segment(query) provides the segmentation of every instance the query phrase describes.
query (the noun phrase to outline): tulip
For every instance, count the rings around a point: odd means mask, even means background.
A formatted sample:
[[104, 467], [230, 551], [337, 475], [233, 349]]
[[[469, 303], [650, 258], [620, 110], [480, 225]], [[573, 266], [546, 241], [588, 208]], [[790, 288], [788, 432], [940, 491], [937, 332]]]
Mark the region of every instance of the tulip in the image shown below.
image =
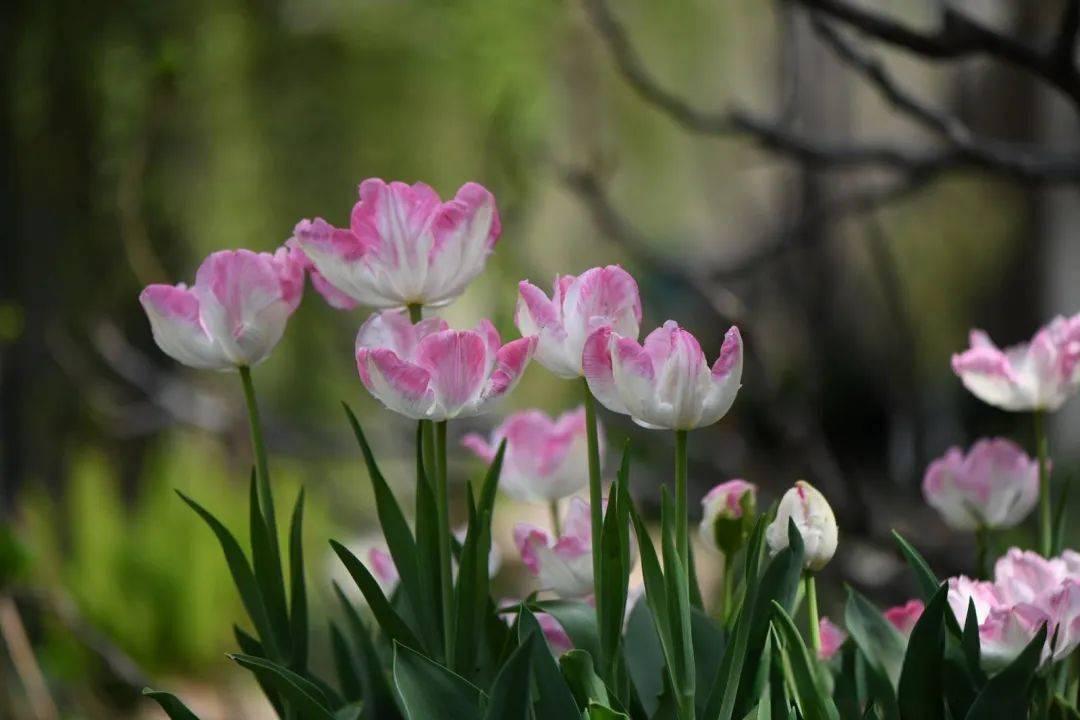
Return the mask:
[[216, 252], [207, 257], [198, 269], [194, 286], [157, 284], [146, 287], [140, 295], [140, 301], [149, 319], [155, 341], [163, 352], [184, 365], [199, 369], [226, 370], [253, 366], [266, 359], [282, 337], [287, 320], [300, 303], [303, 286], [303, 265], [291, 250], [283, 247], [273, 254], [241, 250]]
[[778, 506], [776, 518], [766, 529], [765, 538], [771, 554], [775, 555], [789, 545], [788, 532], [789, 520], [794, 522], [804, 544], [804, 568], [815, 572], [820, 570], [833, 558], [838, 542], [838, 527], [832, 509], [823, 495], [807, 482], [800, 480], [782, 498]]
[[589, 269], [579, 276], [565, 275], [556, 277], [551, 300], [541, 290], [527, 281], [520, 282], [515, 321], [522, 336], [538, 336], [536, 361], [561, 378], [574, 378], [583, 376], [582, 358], [584, 346], [590, 334], [601, 327], [608, 327], [623, 337], [637, 338], [642, 313], [637, 284], [630, 274], [617, 265]]
[[301, 247], [295, 235], [287, 241], [286, 246], [292, 250], [297, 260], [308, 274], [313, 287], [332, 308], [340, 310], [352, 310], [360, 305], [351, 297], [342, 292], [328, 282], [324, 276], [317, 270], [310, 259]]
[[988, 404], [1010, 411], [1057, 410], [1080, 386], [1080, 315], [1068, 319], [1059, 316], [1038, 331], [1029, 343], [1023, 343], [1002, 350], [997, 347], [983, 330], [973, 330], [970, 334], [970, 349], [952, 356], [952, 367], [969, 391]]
[[562, 535], [553, 539], [544, 530], [528, 524], [519, 524], [514, 529], [514, 540], [523, 562], [531, 573], [539, 579], [541, 589], [549, 590], [563, 598], [582, 598], [593, 594], [594, 579], [591, 555], [592, 549], [589, 504], [576, 497], [571, 499], [563, 525]]
[[823, 661], [827, 661], [833, 657], [839, 650], [847, 639], [848, 634], [826, 617], [822, 617], [819, 622], [818, 631], [820, 639], [820, 647], [817, 653], [818, 658]]
[[413, 305], [443, 306], [458, 297], [472, 280], [480, 274], [502, 230], [493, 195], [477, 183], [465, 183], [450, 202], [442, 202], [435, 190], [422, 183], [408, 184], [368, 178], [359, 185], [359, 202], [353, 207], [349, 229], [337, 229], [321, 218], [300, 221], [294, 235], [314, 266], [330, 285], [357, 303], [375, 308], [392, 308]]
[[757, 487], [753, 484], [741, 479], [734, 479], [715, 486], [702, 499], [703, 518], [699, 527], [700, 535], [706, 546], [730, 556], [744, 544], [755, 515]]
[[453, 418], [474, 416], [488, 410], [492, 403], [504, 396], [515, 386], [534, 352], [536, 338], [522, 338], [502, 345], [499, 334], [489, 320], [482, 320], [475, 329], [467, 331], [450, 330], [446, 322], [438, 318], [430, 318], [413, 325], [404, 311], [396, 310], [374, 314], [361, 327], [356, 340], [356, 356], [359, 375], [367, 390], [388, 408], [412, 419], [442, 421]]
[[725, 415], [730, 408], [741, 385], [743, 350], [741, 336], [736, 326], [727, 331], [718, 359], [710, 369], [697, 339], [673, 321], [667, 321], [663, 327], [652, 332], [640, 346], [633, 337], [625, 337], [608, 327], [597, 329], [587, 339], [583, 353], [583, 368], [591, 393], [608, 409], [629, 416], [640, 425], [649, 428], [683, 431], [712, 425]]
[[891, 624], [904, 636], [910, 636], [912, 630], [924, 611], [925, 607], [923, 602], [917, 599], [913, 599], [902, 605], [892, 607], [886, 610], [883, 614], [886, 620]]
[[506, 448], [499, 482], [500, 488], [516, 500], [553, 502], [577, 493], [588, 483], [585, 408], [579, 408], [553, 419], [539, 410], [528, 410], [513, 414], [494, 430], [489, 441], [475, 433], [467, 435], [462, 441], [464, 445], [487, 463], [493, 462], [499, 444], [506, 439]]
[[1025, 519], [1037, 504], [1039, 491], [1039, 465], [1010, 440], [999, 439], [977, 441], [966, 455], [958, 448], [952, 448], [928, 467], [923, 482], [923, 493], [928, 503], [936, 509], [951, 528], [965, 532], [985, 528], [1000, 529], [1014, 527]]

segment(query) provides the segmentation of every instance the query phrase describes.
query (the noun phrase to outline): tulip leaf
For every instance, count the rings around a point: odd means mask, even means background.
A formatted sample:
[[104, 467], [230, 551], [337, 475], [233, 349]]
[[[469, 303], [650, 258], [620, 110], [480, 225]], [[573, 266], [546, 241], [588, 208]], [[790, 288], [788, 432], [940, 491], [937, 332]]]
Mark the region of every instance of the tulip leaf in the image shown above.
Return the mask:
[[367, 720], [391, 720], [402, 717], [387, 676], [384, 672], [381, 659], [373, 643], [369, 630], [350, 600], [335, 582], [332, 587], [344, 611], [357, 653], [358, 670], [360, 675], [363, 703], [362, 719]]
[[947, 599], [948, 584], [942, 584], [931, 599], [911, 632], [898, 686], [898, 702], [903, 720], [945, 720], [945, 712], [943, 678], [943, 663], [945, 648], [945, 614], [948, 610]]
[[569, 637], [575, 648], [586, 651], [595, 658], [599, 656], [599, 641], [596, 623], [595, 609], [587, 603], [579, 600], [559, 600], [529, 601], [526, 605], [534, 612], [543, 612], [554, 617]]
[[[233, 625], [233, 634], [243, 654], [259, 657], [266, 657], [261, 643], [237, 625]], [[265, 696], [280, 717], [285, 716], [281, 698], [277, 692], [260, 677], [256, 676], [256, 681]]]
[[921, 554], [897, 532], [893, 529], [892, 534], [906, 560], [913, 571], [921, 591], [922, 600], [928, 603], [938, 590], [940, 582]]
[[339, 686], [345, 700], [349, 702], [359, 701], [364, 697], [362, 680], [352, 653], [344, 636], [336, 623], [330, 622], [331, 647], [332, 655]]
[[1016, 658], [1001, 671], [989, 679], [966, 715], [966, 720], [1008, 720], [1026, 717], [1030, 698], [1029, 690], [1036, 671], [1039, 666], [1047, 635], [1045, 624]]
[[849, 587], [845, 613], [845, 625], [852, 638], [871, 666], [884, 673], [894, 689], [899, 680], [905, 652], [905, 639], [872, 603], [855, 590]]
[[496, 677], [490, 693], [490, 697], [483, 720], [530, 720], [532, 707], [532, 672], [534, 653], [538, 638], [535, 634], [529, 634], [524, 643], [517, 648], [504, 665]]
[[587, 720], [629, 720], [629, 715], [598, 704], [589, 704], [587, 711]]
[[180, 498], [192, 508], [209, 526], [217, 538], [225, 556], [231, 575], [241, 597], [242, 602], [268, 654], [273, 657], [280, 657], [273, 630], [259, 586], [249, 563], [236, 539], [227, 528], [203, 507], [180, 491], [176, 491]]
[[483, 693], [465, 679], [417, 652], [395, 641], [393, 668], [395, 683], [408, 720], [431, 720], [435, 718], [452, 718], [456, 720], [481, 720]]
[[563, 676], [578, 706], [583, 709], [587, 709], [590, 704], [595, 703], [606, 705], [610, 700], [607, 688], [595, 671], [592, 657], [586, 652], [579, 650], [571, 650], [560, 658], [559, 663]]
[[420, 635], [429, 641], [436, 636], [438, 620], [432, 613], [425, 586], [421, 581], [417, 547], [404, 514], [388, 483], [380, 470], [360, 424], [347, 404], [342, 403], [349, 422], [362, 453], [374, 493], [377, 514], [388, 549], [399, 574], [401, 591], [412, 615], [420, 625]]
[[774, 615], [773, 625], [784, 646], [784, 653], [791, 678], [791, 684], [801, 715], [806, 720], [838, 720], [838, 713], [830, 698], [824, 693], [817, 680], [816, 665], [804, 643], [802, 638], [784, 607], [776, 601], [771, 601]]
[[274, 644], [267, 644], [266, 638], [262, 638], [264, 644], [271, 653], [278, 647], [281, 653], [273, 659], [284, 660], [290, 652], [289, 622], [281, 563], [276, 541], [276, 528], [270, 526], [260, 510], [256, 472], [252, 469], [250, 479], [249, 499], [250, 511], [250, 535], [253, 572], [263, 598], [271, 628], [274, 633]]
[[441, 580], [438, 512], [430, 477], [425, 471], [425, 444], [433, 443], [434, 431], [430, 421], [419, 421], [416, 436], [416, 468], [415, 539], [422, 596], [430, 607], [429, 611], [435, 622], [435, 635], [424, 638], [428, 647], [443, 648], [443, 644]]
[[629, 532], [629, 498], [627, 489], [629, 478], [629, 442], [624, 447], [622, 461], [616, 480], [611, 489], [601, 534], [600, 576], [598, 580], [600, 604], [600, 628], [601, 656], [597, 659], [603, 669], [602, 673], [609, 681], [613, 680], [625, 616], [631, 566]]
[[383, 593], [378, 583], [364, 565], [347, 548], [336, 541], [330, 540], [331, 546], [362, 593], [383, 632], [391, 639], [412, 648], [421, 649], [422, 645], [407, 624], [392, 606]]
[[623, 644], [626, 667], [645, 714], [651, 718], [656, 712], [663, 689], [663, 674], [665, 670], [663, 662], [663, 653], [646, 597], [640, 597], [631, 611], [627, 622]]
[[303, 517], [305, 494], [303, 487], [299, 493], [295, 504], [291, 521], [289, 554], [290, 572], [290, 621], [292, 658], [291, 667], [302, 672], [307, 669], [308, 651], [308, 612], [304, 570], [303, 545]]
[[269, 660], [241, 654], [233, 654], [228, 656], [243, 667], [250, 670], [274, 688], [286, 699], [288, 706], [295, 710], [300, 720], [335, 720], [329, 709], [327, 700], [321, 689], [301, 676]]
[[534, 698], [534, 715], [539, 718], [573, 718], [579, 710], [574, 697], [548, 647], [541, 627], [532, 613], [523, 604], [519, 611], [517, 636], [520, 643], [528, 640], [530, 636], [535, 636], [538, 640], [532, 644], [533, 648], [532, 668], [537, 691]]
[[157, 703], [171, 720], [199, 720], [199, 718], [191, 711], [174, 695], [170, 693], [146, 688], [142, 692], [143, 695], [152, 699]]
[[696, 688], [696, 671], [691, 626], [688, 581], [686, 570], [676, 549], [676, 513], [671, 496], [666, 487], [661, 491], [661, 539], [668, 610], [672, 611], [670, 616], [672, 641], [674, 653], [676, 686], [680, 699], [680, 704], [695, 702]]
[[699, 711], [699, 715], [703, 713], [711, 693], [712, 685], [720, 670], [727, 641], [725, 634], [717, 622], [697, 608], [691, 605], [690, 620], [692, 643], [696, 673], [695, 700]]

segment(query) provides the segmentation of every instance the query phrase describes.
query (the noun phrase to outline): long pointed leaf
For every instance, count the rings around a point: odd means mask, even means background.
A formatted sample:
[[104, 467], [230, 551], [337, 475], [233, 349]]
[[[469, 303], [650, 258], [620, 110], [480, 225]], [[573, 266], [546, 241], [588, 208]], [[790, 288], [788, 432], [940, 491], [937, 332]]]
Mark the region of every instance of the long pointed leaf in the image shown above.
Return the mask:
[[531, 701], [533, 650], [537, 640], [537, 635], [529, 635], [526, 640], [511, 656], [497, 676], [491, 690], [490, 700], [484, 715], [484, 720], [530, 720], [532, 702]]
[[309, 627], [306, 588], [304, 573], [303, 542], [303, 515], [305, 494], [303, 487], [299, 492], [292, 516], [290, 534], [290, 628], [292, 652], [291, 668], [301, 672], [306, 672], [308, 657], [308, 639]]
[[436, 718], [452, 718], [456, 720], [482, 720], [482, 692], [465, 679], [418, 653], [399, 643], [395, 643], [393, 668], [396, 686], [408, 720], [432, 720]]
[[420, 650], [423, 646], [403, 619], [393, 608], [383, 593], [378, 583], [364, 565], [346, 547], [331, 539], [330, 544], [363, 594], [382, 631], [390, 638], [407, 646]]
[[[279, 551], [276, 542], [276, 528], [270, 527], [260, 508], [256, 474], [254, 468], [250, 475], [249, 498], [249, 516], [252, 566], [274, 634], [275, 646], [280, 649], [280, 657], [273, 658], [284, 661], [290, 653], [289, 619], [287, 610], [285, 590]], [[267, 640], [262, 638], [265, 646]]]
[[308, 681], [284, 667], [265, 659], [246, 655], [234, 654], [229, 657], [242, 666], [254, 672], [269, 684], [273, 685], [278, 692], [287, 699], [288, 705], [294, 708], [301, 720], [335, 720], [333, 715], [321, 690]]
[[947, 604], [947, 584], [942, 584], [930, 601], [914, 627], [910, 636], [898, 688], [898, 702], [903, 720], [944, 720], [946, 716], [943, 685], [943, 671], [945, 644], [945, 613], [949, 612]]
[[159, 704], [162, 709], [168, 716], [172, 720], [199, 720], [199, 718], [191, 711], [173, 694], [166, 692], [146, 688], [141, 692], [144, 696], [149, 697]]
[[838, 714], [831, 701], [818, 684], [814, 661], [811, 657], [802, 638], [784, 607], [773, 600], [774, 621], [773, 625], [784, 644], [784, 654], [787, 659], [793, 682], [793, 688], [801, 714], [807, 720], [837, 720]]

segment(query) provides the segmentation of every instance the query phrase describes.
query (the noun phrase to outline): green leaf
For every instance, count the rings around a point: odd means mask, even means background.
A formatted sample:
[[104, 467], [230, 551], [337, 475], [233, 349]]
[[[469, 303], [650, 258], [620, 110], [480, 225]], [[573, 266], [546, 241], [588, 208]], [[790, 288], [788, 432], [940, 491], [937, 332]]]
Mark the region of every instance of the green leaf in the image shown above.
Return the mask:
[[427, 435], [433, 437], [434, 430], [430, 421], [420, 421], [417, 428], [416, 477], [416, 505], [415, 532], [417, 552], [417, 562], [423, 594], [430, 606], [429, 611], [435, 619], [435, 637], [424, 638], [430, 647], [443, 648], [441, 580], [438, 514], [434, 492], [429, 476], [425, 473], [424, 446]]
[[590, 653], [594, 658], [599, 656], [599, 640], [596, 625], [596, 616], [595, 609], [585, 601], [558, 599], [559, 600], [529, 601], [526, 605], [534, 612], [543, 612], [552, 616], [562, 627], [575, 647]]
[[203, 507], [180, 491], [176, 491], [180, 498], [192, 508], [209, 526], [217, 538], [225, 556], [231, 575], [241, 597], [242, 602], [257, 632], [268, 655], [274, 657], [281, 656], [263, 598], [254, 574], [239, 544], [227, 528]]
[[331, 539], [330, 544], [363, 594], [382, 631], [391, 639], [409, 647], [420, 650], [423, 646], [406, 623], [393, 608], [383, 593], [378, 583], [367, 569], [346, 547]]
[[199, 718], [184, 705], [180, 700], [170, 693], [146, 688], [141, 692], [144, 696], [149, 697], [158, 703], [171, 720], [199, 720]]
[[363, 684], [357, 666], [344, 636], [336, 624], [331, 621], [330, 625], [331, 647], [334, 664], [339, 686], [344, 699], [350, 702], [363, 700]]
[[898, 702], [903, 720], [945, 720], [945, 709], [943, 679], [943, 662], [945, 646], [944, 616], [947, 611], [947, 584], [942, 584], [930, 601], [911, 632], [898, 686]]
[[579, 708], [586, 709], [592, 703], [609, 704], [610, 699], [606, 686], [595, 671], [592, 657], [588, 653], [577, 649], [569, 651], [560, 657], [559, 663], [562, 673]]
[[610, 708], [595, 704], [588, 706], [587, 716], [588, 720], [629, 720], [629, 716], [625, 713], [619, 712]]
[[537, 635], [530, 634], [525, 641], [510, 657], [497, 676], [491, 690], [490, 699], [484, 716], [485, 720], [530, 720], [531, 712], [532, 665], [534, 654], [534, 649], [537, 645]]
[[396, 686], [408, 720], [431, 720], [444, 717], [448, 720], [482, 720], [482, 692], [465, 679], [413, 650], [399, 643], [395, 643], [393, 669]]
[[362, 717], [366, 720], [392, 720], [402, 717], [396, 701], [396, 697], [384, 672], [381, 658], [377, 652], [368, 629], [353, 604], [336, 583], [332, 584], [335, 594], [343, 608], [357, 652], [358, 668], [360, 675], [363, 702]]
[[534, 700], [534, 712], [538, 718], [574, 718], [578, 712], [578, 706], [551, 653], [545, 639], [542, 629], [534, 615], [523, 605], [519, 611], [518, 620], [518, 634], [519, 642], [523, 643], [533, 635], [538, 639], [533, 644], [532, 668], [537, 691]]
[[915, 575], [921, 591], [921, 599], [928, 603], [938, 590], [940, 582], [921, 554], [902, 537], [897, 531], [893, 530], [892, 535], [900, 547], [901, 551]]
[[898, 684], [906, 647], [905, 639], [871, 602], [849, 586], [845, 614], [845, 624], [850, 635], [871, 666], [883, 672], [894, 687]]
[[421, 580], [417, 546], [403, 512], [397, 500], [380, 470], [358, 420], [347, 404], [342, 403], [352, 430], [361, 449], [373, 490], [378, 518], [391, 555], [400, 577], [400, 590], [412, 614], [420, 625], [420, 633], [429, 643], [424, 647], [437, 647], [430, 642], [437, 636], [438, 620], [432, 613], [426, 586]]
[[308, 658], [308, 612], [304, 570], [303, 547], [303, 516], [305, 493], [301, 487], [292, 515], [290, 533], [290, 622], [292, 654], [291, 668], [302, 672], [306, 671]]
[[791, 675], [795, 698], [802, 716], [807, 720], [837, 720], [838, 714], [836, 708], [818, 685], [815, 663], [805, 645], [802, 638], [784, 607], [773, 600], [774, 621], [773, 626], [784, 643], [784, 653]]
[[1019, 655], [1004, 669], [989, 679], [968, 712], [965, 720], [1011, 720], [1026, 717], [1030, 699], [1030, 686], [1040, 662], [1042, 652], [1046, 641], [1047, 631], [1045, 624]]
[[296, 711], [300, 720], [335, 720], [329, 709], [327, 701], [321, 690], [311, 682], [284, 667], [266, 659], [240, 654], [232, 654], [228, 656], [243, 667], [252, 671], [275, 689], [286, 699], [288, 706]]
[[629, 529], [630, 524], [628, 503], [627, 484], [629, 480], [629, 443], [627, 442], [616, 481], [610, 491], [608, 505], [601, 532], [601, 544], [599, 589], [601, 626], [599, 630], [602, 654], [598, 660], [602, 665], [604, 677], [612, 680], [615, 664], [618, 657], [625, 614], [630, 572]]
[[280, 647], [280, 656], [272, 656], [276, 659], [284, 661], [290, 653], [289, 619], [286, 604], [285, 590], [280, 557], [275, 537], [276, 529], [269, 526], [260, 509], [256, 473], [251, 469], [249, 498], [250, 532], [253, 571], [263, 599], [274, 636], [274, 645], [268, 645], [265, 637], [260, 638], [271, 653]]
[[642, 596], [634, 606], [627, 622], [623, 645], [626, 667], [646, 715], [650, 717], [654, 716], [659, 706], [660, 696], [663, 691], [663, 675], [666, 671], [664, 667], [662, 649], [646, 599]]
[[677, 551], [675, 539], [676, 525], [674, 504], [666, 487], [661, 490], [661, 503], [662, 547], [665, 581], [671, 631], [676, 683], [680, 698], [680, 703], [693, 702], [696, 692], [696, 672], [691, 631], [690, 607], [687, 575]]
[[696, 672], [696, 689], [695, 700], [700, 714], [704, 713], [712, 688], [712, 684], [720, 671], [726, 644], [726, 638], [724, 632], [714, 620], [697, 608], [692, 606], [690, 612], [692, 642]]
[[645, 598], [651, 611], [653, 622], [664, 658], [667, 677], [673, 689], [678, 687], [679, 681], [676, 672], [675, 649], [673, 643], [666, 583], [657, 555], [647, 528], [635, 509], [631, 506], [631, 517], [637, 538], [645, 588]]
[[[265, 657], [265, 653], [260, 642], [234, 623], [233, 628], [234, 636], [243, 654], [259, 657]], [[255, 679], [264, 695], [271, 704], [279, 717], [285, 717], [285, 711], [280, 697], [276, 690], [262, 678], [256, 675]]]

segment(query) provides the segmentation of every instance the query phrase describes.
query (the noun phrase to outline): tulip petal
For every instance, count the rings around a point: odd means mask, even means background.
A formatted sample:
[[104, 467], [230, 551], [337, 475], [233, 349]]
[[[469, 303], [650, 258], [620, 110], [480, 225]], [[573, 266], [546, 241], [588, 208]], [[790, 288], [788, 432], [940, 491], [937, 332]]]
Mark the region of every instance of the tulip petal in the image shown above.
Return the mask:
[[436, 393], [432, 388], [431, 375], [427, 369], [402, 360], [391, 350], [383, 348], [361, 348], [357, 353], [357, 362], [362, 380], [369, 391], [388, 408], [413, 419], [430, 419], [435, 408]]
[[629, 415], [629, 411], [623, 401], [616, 386], [610, 348], [613, 333], [609, 327], [601, 327], [592, 333], [585, 343], [582, 360], [582, 368], [591, 393], [600, 403], [613, 412]]
[[193, 292], [184, 287], [158, 284], [149, 286], [142, 291], [139, 298], [150, 322], [154, 339], [163, 352], [184, 365], [199, 369], [226, 369], [235, 367], [204, 329], [199, 321], [199, 301]]

